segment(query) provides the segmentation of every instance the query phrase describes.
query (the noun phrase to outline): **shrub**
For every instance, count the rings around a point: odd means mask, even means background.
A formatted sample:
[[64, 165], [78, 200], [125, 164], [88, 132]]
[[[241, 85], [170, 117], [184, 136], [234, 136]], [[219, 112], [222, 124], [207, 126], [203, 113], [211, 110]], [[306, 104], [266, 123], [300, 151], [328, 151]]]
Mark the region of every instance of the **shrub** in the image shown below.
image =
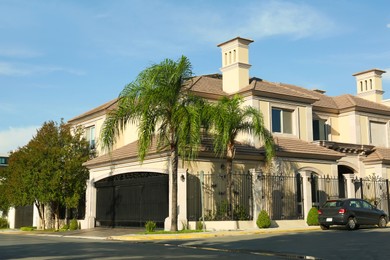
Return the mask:
[[268, 214], [265, 210], [262, 210], [259, 214], [256, 223], [259, 228], [269, 228], [271, 225], [271, 220]]
[[3, 218], [0, 218], [0, 229], [4, 229], [9, 227], [7, 219]]
[[196, 221], [196, 230], [203, 230], [203, 222], [201, 221]]
[[307, 220], [308, 221], [306, 221], [309, 226], [312, 226], [319, 225], [318, 218], [318, 209], [316, 207], [312, 207], [309, 211], [308, 213]]
[[24, 226], [26, 227], [21, 227], [20, 230], [23, 231], [34, 231], [35, 229], [36, 228], [32, 227]]
[[79, 226], [78, 227], [78, 223], [76, 219], [72, 219], [70, 222], [69, 226], [69, 230], [77, 230]]
[[69, 225], [65, 224], [60, 228], [61, 231], [65, 231], [69, 229]]
[[146, 232], [154, 232], [156, 228], [156, 223], [153, 221], [147, 221], [145, 224]]

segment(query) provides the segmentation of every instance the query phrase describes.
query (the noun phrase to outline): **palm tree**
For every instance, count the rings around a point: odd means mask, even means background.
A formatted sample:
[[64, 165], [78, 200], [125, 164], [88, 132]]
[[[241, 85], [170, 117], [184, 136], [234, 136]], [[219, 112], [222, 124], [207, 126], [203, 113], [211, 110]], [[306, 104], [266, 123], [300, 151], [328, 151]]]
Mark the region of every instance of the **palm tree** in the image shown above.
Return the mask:
[[223, 97], [215, 104], [210, 107], [209, 118], [214, 140], [213, 142], [214, 148], [214, 152], [221, 157], [226, 157], [227, 190], [226, 190], [228, 207], [227, 211], [229, 216], [233, 216], [232, 207], [232, 185], [233, 161], [235, 154], [235, 150], [236, 138], [238, 134], [250, 134], [261, 139], [265, 150], [265, 155], [267, 164], [271, 160], [274, 155], [274, 142], [271, 133], [265, 128], [262, 115], [260, 111], [250, 106], [242, 107], [242, 97], [236, 95], [230, 98], [228, 97]]
[[166, 59], [159, 64], [155, 64], [144, 70], [138, 75], [135, 81], [125, 86], [119, 96], [117, 108], [108, 114], [103, 126], [101, 136], [103, 147], [112, 149], [116, 139], [128, 123], [136, 123], [138, 127], [138, 150], [140, 162], [144, 160], [154, 139], [156, 140], [158, 149], [170, 149], [169, 172], [172, 178], [171, 225], [171, 231], [177, 231], [177, 183], [178, 161], [179, 156], [184, 159], [193, 159], [196, 155], [201, 141], [201, 110], [202, 100], [190, 94], [183, 84], [191, 78], [192, 74], [191, 65], [187, 57], [183, 56], [176, 61]]

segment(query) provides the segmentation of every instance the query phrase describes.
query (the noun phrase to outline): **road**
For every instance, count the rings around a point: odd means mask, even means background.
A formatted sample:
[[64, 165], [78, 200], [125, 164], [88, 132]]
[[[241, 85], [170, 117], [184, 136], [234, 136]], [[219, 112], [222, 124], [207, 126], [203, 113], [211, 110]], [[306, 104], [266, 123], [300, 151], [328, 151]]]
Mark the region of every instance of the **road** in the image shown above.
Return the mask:
[[390, 259], [390, 251], [386, 248], [390, 241], [390, 228], [382, 229], [374, 228], [351, 231], [340, 229], [335, 229], [327, 231], [310, 231], [297, 233], [248, 235], [220, 237], [197, 240], [156, 241], [144, 243], [86, 239], [62, 237], [39, 236], [33, 235], [0, 234], [0, 259], [134, 259], [211, 259], [215, 258], [230, 259], [354, 259]]

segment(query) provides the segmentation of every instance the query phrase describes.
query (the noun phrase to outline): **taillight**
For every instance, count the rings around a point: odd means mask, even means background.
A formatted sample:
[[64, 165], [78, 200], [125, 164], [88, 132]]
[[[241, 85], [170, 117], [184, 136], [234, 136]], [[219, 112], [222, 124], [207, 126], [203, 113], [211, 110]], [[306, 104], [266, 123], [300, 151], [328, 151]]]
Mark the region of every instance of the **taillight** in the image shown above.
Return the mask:
[[320, 215], [324, 213], [320, 210], [318, 210], [318, 214]]
[[345, 214], [346, 210], [344, 208], [340, 208], [342, 209], [339, 209], [338, 213], [341, 214]]

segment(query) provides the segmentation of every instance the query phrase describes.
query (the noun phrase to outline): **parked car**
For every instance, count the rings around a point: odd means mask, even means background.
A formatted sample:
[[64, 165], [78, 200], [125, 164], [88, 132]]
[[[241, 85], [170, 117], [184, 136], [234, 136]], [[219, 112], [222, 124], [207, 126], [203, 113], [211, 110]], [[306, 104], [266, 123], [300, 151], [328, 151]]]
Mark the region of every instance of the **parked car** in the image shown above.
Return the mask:
[[388, 215], [384, 211], [379, 209], [365, 200], [361, 199], [336, 199], [327, 201], [318, 209], [318, 218], [320, 226], [322, 230], [327, 230], [332, 225], [344, 225], [347, 229], [352, 230], [357, 228], [361, 225], [377, 225], [382, 228], [386, 227], [388, 220]]

